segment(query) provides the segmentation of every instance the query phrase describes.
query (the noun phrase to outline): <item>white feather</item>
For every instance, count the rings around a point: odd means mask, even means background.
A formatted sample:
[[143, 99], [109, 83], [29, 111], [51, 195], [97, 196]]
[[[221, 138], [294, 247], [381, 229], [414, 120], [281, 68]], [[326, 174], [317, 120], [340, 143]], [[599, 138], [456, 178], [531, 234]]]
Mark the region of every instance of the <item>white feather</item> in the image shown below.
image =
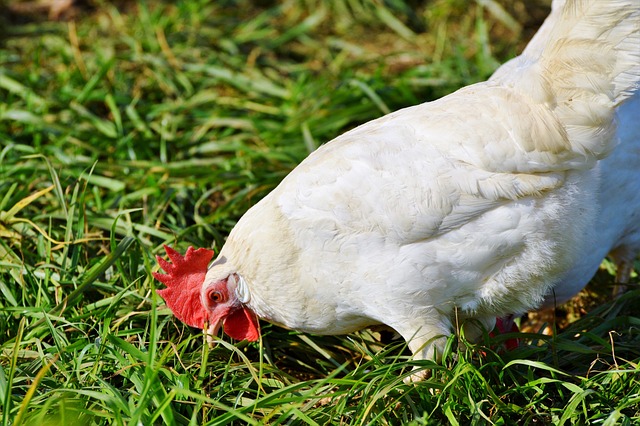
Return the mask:
[[565, 302], [577, 294], [594, 276], [605, 256], [611, 254], [618, 267], [617, 281], [626, 281], [633, 262], [640, 252], [640, 93], [636, 95], [618, 109], [618, 130], [617, 135], [619, 142], [612, 154], [599, 162], [600, 182], [597, 197], [598, 212], [594, 226], [592, 239], [580, 254], [571, 268], [546, 298], [542, 307], [550, 308]]
[[599, 181], [593, 164], [612, 150], [613, 108], [633, 91], [640, 77], [638, 58], [638, 0], [576, 0], [556, 9], [530, 47], [487, 82], [469, 86], [439, 100], [403, 109], [353, 129], [318, 149], [286, 177], [277, 188], [244, 215], [233, 230], [220, 254], [227, 261], [208, 271], [205, 286], [235, 272], [244, 279], [251, 295], [248, 305], [259, 317], [290, 328], [318, 334], [344, 333], [382, 322], [398, 330], [418, 358], [433, 357], [443, 341], [435, 338], [451, 333], [455, 316], [472, 317], [489, 326], [495, 317], [533, 308], [584, 252], [596, 214], [593, 201]]

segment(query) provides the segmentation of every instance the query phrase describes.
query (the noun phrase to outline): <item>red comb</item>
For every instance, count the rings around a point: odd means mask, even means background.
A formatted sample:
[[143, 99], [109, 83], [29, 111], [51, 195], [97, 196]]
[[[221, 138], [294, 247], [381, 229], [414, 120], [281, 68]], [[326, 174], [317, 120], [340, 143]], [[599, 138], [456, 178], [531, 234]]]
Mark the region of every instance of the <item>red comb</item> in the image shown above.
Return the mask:
[[171, 263], [156, 255], [157, 261], [166, 274], [153, 273], [154, 278], [165, 284], [167, 288], [156, 291], [165, 301], [167, 305], [178, 319], [190, 326], [202, 329], [207, 318], [207, 312], [202, 305], [200, 294], [207, 270], [208, 265], [214, 254], [213, 250], [202, 248], [195, 250], [190, 246], [184, 256], [171, 248], [165, 245], [165, 250], [172, 263]]

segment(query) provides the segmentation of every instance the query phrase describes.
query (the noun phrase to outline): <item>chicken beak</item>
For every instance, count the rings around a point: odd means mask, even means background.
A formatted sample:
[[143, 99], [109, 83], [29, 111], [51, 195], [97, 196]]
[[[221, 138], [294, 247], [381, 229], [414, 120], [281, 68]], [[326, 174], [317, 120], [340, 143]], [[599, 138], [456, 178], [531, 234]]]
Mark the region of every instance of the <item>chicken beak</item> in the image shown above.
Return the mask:
[[221, 327], [222, 321], [220, 318], [219, 320], [215, 320], [211, 323], [207, 325], [205, 323], [205, 333], [207, 343], [211, 349], [216, 345], [215, 339], [219, 332]]

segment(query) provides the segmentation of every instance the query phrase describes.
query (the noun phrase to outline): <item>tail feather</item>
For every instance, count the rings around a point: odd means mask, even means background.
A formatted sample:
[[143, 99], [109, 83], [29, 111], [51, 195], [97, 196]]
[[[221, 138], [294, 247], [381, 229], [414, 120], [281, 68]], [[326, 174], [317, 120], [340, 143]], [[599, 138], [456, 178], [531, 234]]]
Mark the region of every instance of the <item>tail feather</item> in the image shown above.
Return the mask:
[[549, 105], [565, 128], [574, 152], [594, 160], [606, 156], [614, 146], [614, 108], [639, 89], [640, 73], [640, 4], [635, 0], [562, 0], [554, 2], [552, 13], [521, 55], [496, 72], [492, 80], [508, 85], [539, 102]]

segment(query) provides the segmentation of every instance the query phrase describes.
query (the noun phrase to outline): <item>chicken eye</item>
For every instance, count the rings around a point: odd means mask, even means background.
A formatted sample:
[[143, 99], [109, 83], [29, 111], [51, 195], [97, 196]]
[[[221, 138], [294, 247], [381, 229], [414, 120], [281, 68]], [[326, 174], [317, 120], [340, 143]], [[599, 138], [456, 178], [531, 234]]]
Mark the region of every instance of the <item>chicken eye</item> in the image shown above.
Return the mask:
[[211, 302], [216, 303], [220, 303], [224, 301], [224, 297], [222, 293], [218, 291], [214, 291], [209, 293], [209, 298]]

